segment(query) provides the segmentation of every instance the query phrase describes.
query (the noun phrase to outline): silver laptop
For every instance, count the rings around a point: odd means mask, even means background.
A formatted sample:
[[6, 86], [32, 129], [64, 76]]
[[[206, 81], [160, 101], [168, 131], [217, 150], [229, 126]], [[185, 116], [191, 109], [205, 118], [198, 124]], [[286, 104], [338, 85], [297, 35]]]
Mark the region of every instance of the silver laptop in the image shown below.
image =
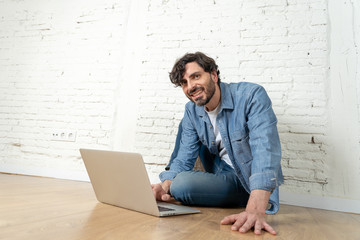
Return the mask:
[[132, 210], [160, 217], [165, 216], [196, 213], [200, 212], [199, 210], [180, 205], [163, 202], [157, 202], [153, 194], [152, 189], [143, 160], [141, 155], [136, 153], [131, 153], [108, 151], [84, 149], [79, 149], [98, 201], [104, 203]]

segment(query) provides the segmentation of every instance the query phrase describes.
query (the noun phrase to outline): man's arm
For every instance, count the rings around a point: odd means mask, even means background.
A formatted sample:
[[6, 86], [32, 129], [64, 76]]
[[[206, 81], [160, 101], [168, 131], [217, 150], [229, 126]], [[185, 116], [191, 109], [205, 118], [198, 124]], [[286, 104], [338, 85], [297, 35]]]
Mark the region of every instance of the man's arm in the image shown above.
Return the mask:
[[201, 142], [200, 141], [196, 129], [195, 129], [191, 120], [191, 116], [195, 110], [193, 109], [194, 107], [189, 102], [186, 106], [184, 116], [179, 126], [175, 147], [171, 157], [169, 165], [166, 167], [166, 171], [161, 172], [159, 176], [162, 183], [167, 180], [171, 180], [175, 178], [178, 173], [185, 171], [189, 171], [193, 169], [196, 159], [197, 159]]
[[276, 126], [277, 120], [272, 108], [272, 104], [263, 87], [258, 87], [253, 90], [247, 103], [247, 123], [249, 130], [249, 143], [253, 159], [251, 166], [251, 175], [249, 179], [251, 193], [245, 210], [244, 212], [225, 217], [220, 224], [233, 224], [232, 229], [244, 233], [254, 227], [254, 234], [261, 234], [261, 230], [263, 229], [274, 235], [277, 233], [274, 230], [265, 220], [265, 212], [267, 209], [271, 192], [277, 187], [278, 181], [277, 177], [281, 175], [278, 171], [282, 172], [280, 167], [281, 153], [281, 147]]
[[267, 207], [269, 199], [271, 192], [259, 189], [251, 191], [251, 193], [245, 211], [241, 213], [228, 216], [224, 218], [221, 222], [221, 224], [233, 224], [231, 229], [235, 231], [239, 231], [243, 233], [247, 232], [249, 230], [254, 226], [254, 233], [258, 235], [261, 234], [261, 230], [263, 229], [276, 236], [275, 230], [265, 221], [265, 211]]

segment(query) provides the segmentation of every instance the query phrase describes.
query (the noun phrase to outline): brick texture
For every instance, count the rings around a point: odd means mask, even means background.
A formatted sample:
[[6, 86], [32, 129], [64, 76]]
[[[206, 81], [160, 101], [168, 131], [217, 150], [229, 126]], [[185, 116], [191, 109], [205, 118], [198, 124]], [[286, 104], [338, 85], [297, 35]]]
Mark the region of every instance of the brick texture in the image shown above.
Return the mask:
[[[0, 138], [0, 163], [17, 166], [50, 167], [56, 169], [66, 169], [84, 170], [78, 151], [79, 147], [110, 148], [112, 143], [111, 138], [113, 127], [115, 103], [114, 89], [116, 89], [121, 68], [122, 41], [124, 37], [124, 27], [127, 17], [129, 1], [89, 1], [64, 2], [35, 0], [36, 1], [0, 1]], [[60, 142], [51, 140], [53, 129], [72, 129], [77, 133], [75, 142]]]
[[198, 1], [149, 1], [146, 35], [147, 39], [143, 61], [144, 75], [142, 79], [140, 100], [144, 107], [140, 109], [136, 139], [136, 148], [144, 154], [147, 162], [153, 164], [166, 164], [174, 146], [175, 135], [184, 110], [184, 105], [187, 100], [180, 88], [174, 88], [169, 81], [167, 75], [176, 59], [187, 52], [202, 51], [215, 58], [219, 66], [223, 82], [233, 82], [246, 81], [258, 83], [264, 86], [270, 95], [279, 122], [278, 126], [283, 150], [283, 167], [285, 178], [284, 188], [292, 189], [301, 187], [299, 191], [321, 193], [327, 182], [326, 124], [327, 122], [325, 84], [327, 73], [327, 14], [325, 1], [265, 1]]
[[[133, 79], [138, 82], [139, 92], [134, 149], [143, 154], [152, 181], [156, 181], [158, 173], [163, 170], [173, 149], [178, 125], [183, 115], [186, 98], [180, 89], [173, 87], [168, 78], [168, 73], [177, 58], [188, 52], [202, 51], [216, 59], [220, 69], [222, 82], [250, 81], [263, 85], [271, 98], [278, 118], [278, 126], [283, 150], [284, 190], [322, 194], [328, 182], [329, 143], [327, 134], [328, 112], [327, 80], [329, 68], [327, 31], [329, 27], [327, 17], [327, 0], [264, 0], [242, 1], [235, 0], [219, 1], [194, 1], [146, 0], [137, 2], [146, 5], [145, 17], [144, 46], [138, 46], [141, 51], [140, 79]], [[131, 102], [117, 103], [116, 91], [123, 86], [121, 79], [124, 63], [129, 60], [123, 58], [126, 36], [131, 29], [126, 29], [131, 1], [72, 1], [61, 2], [53, 0], [17, 1], [0, 0], [0, 164], [45, 167], [67, 170], [84, 171], [78, 151], [79, 147], [114, 149], [114, 129], [121, 127], [116, 125], [116, 104], [131, 104]], [[53, 129], [76, 129], [76, 142], [60, 142], [50, 140]]]

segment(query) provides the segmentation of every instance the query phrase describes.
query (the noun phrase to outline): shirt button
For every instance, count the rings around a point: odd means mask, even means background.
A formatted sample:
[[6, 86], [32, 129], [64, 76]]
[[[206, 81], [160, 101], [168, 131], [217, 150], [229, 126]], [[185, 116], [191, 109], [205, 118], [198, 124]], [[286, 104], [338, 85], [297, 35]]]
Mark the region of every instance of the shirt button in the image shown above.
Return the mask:
[[211, 129], [212, 127], [210, 124], [209, 128]]
[[212, 140], [211, 144], [214, 145], [214, 142]]

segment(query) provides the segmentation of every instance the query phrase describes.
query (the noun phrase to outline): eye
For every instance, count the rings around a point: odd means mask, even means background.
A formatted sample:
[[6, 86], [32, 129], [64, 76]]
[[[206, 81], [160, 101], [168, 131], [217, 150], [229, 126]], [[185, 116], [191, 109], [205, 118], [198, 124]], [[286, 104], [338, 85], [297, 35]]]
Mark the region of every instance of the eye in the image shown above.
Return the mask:
[[180, 84], [181, 86], [185, 86], [187, 83], [187, 81], [183, 79], [181, 81], [180, 79]]
[[199, 79], [200, 78], [200, 74], [195, 74], [194, 77], [194, 79]]

